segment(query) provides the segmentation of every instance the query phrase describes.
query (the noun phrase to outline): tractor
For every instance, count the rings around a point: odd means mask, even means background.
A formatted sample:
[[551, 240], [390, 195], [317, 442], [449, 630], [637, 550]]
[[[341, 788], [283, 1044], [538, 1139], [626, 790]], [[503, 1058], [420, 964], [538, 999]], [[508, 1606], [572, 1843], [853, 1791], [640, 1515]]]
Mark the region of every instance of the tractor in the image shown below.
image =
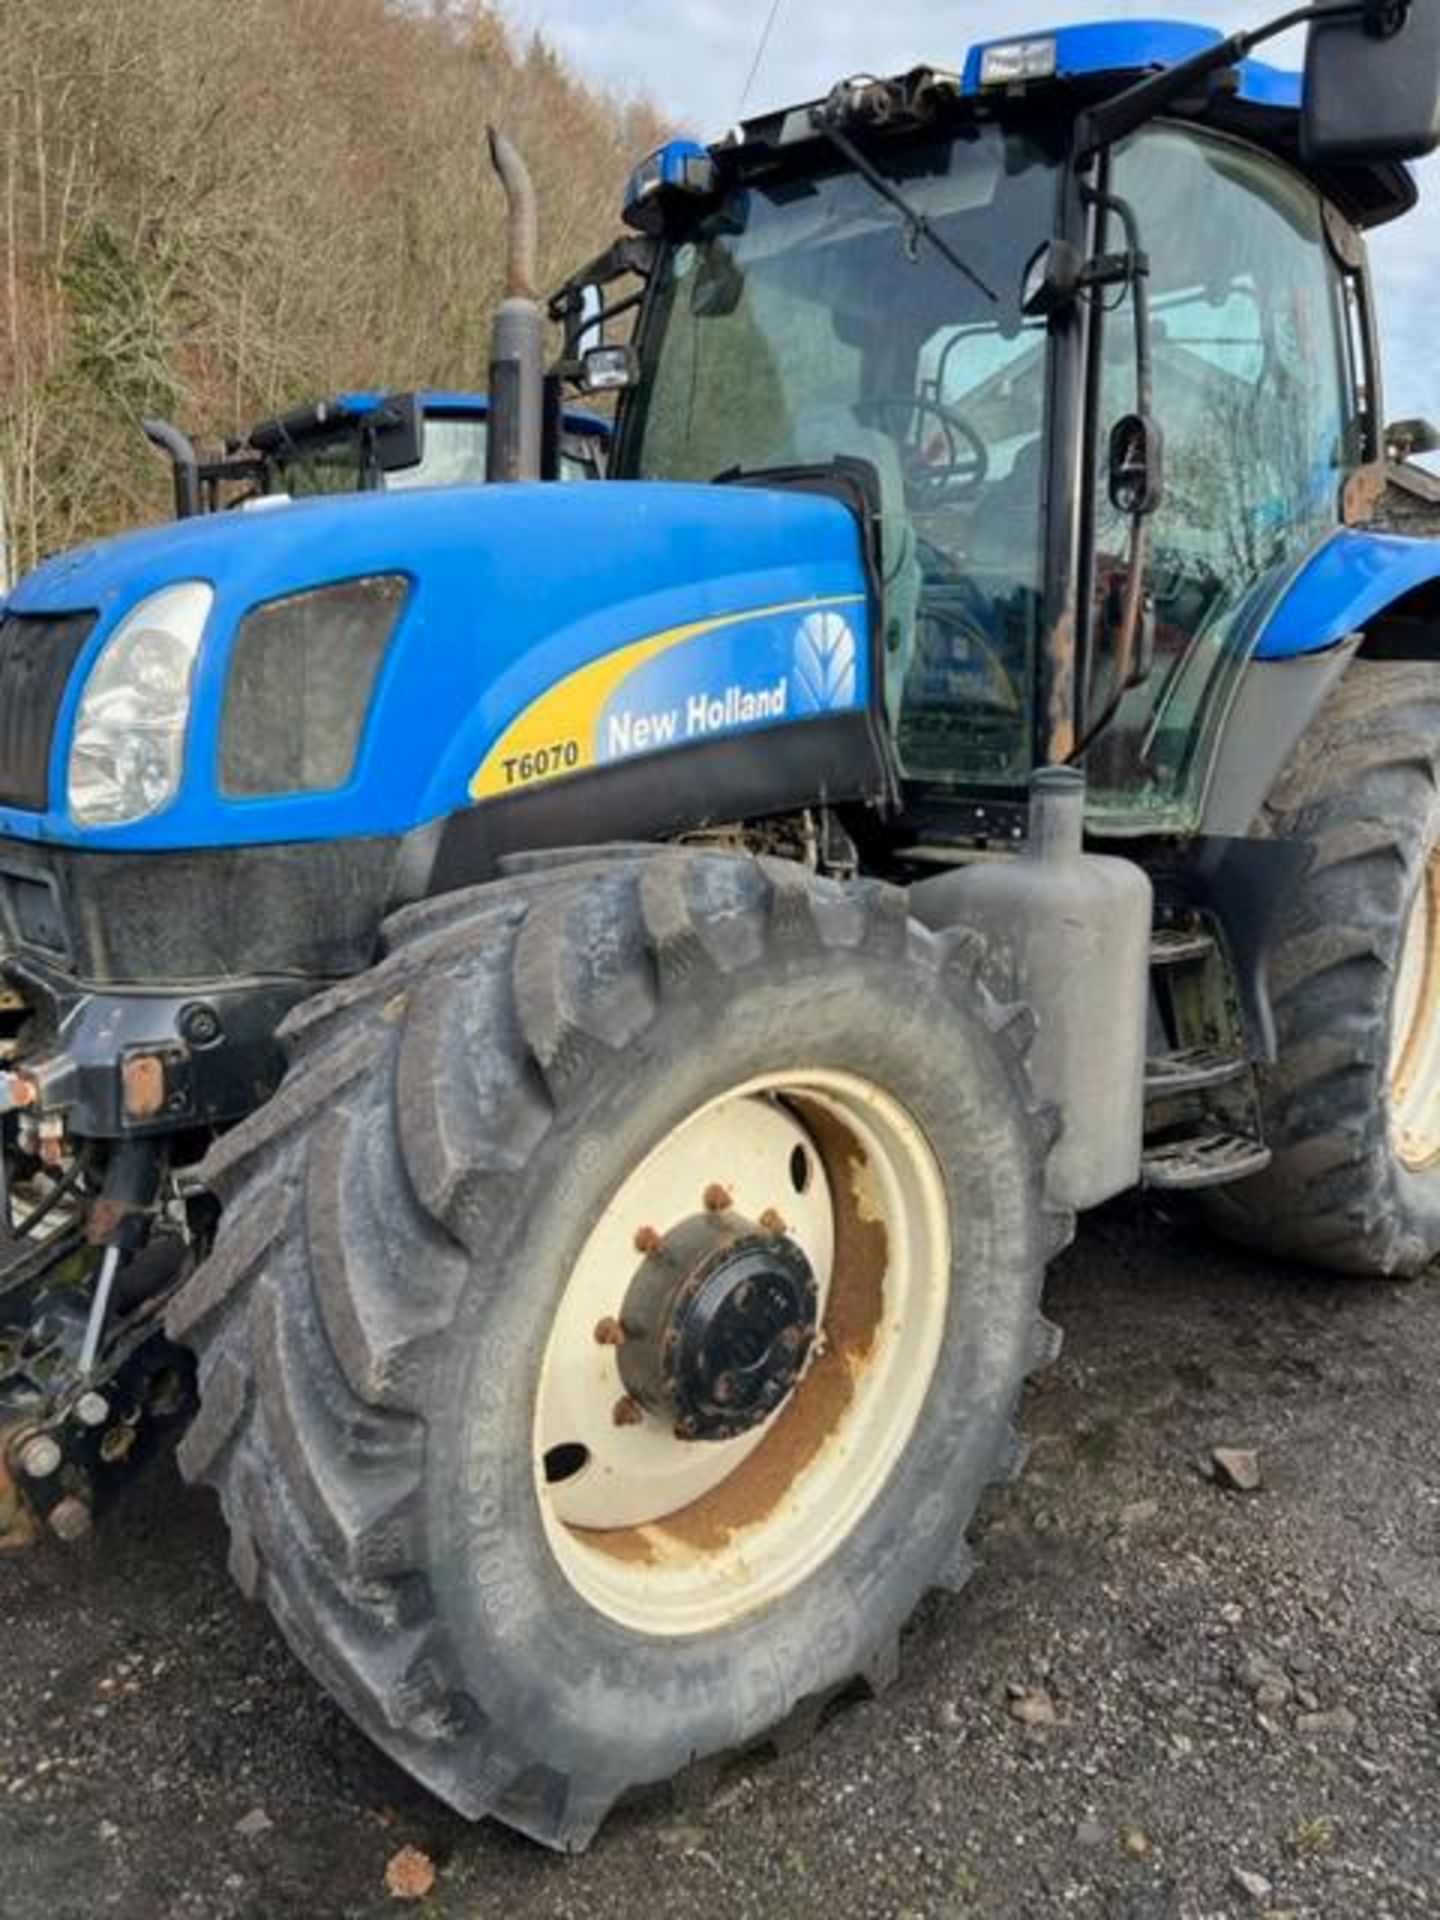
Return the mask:
[[[1358, 1278], [1418, 1276], [1440, 1250], [1440, 562], [1425, 422], [1386, 427], [1365, 232], [1415, 207], [1410, 161], [1440, 144], [1440, 6], [1433, 0], [1323, 0], [1249, 33], [1150, 23], [1078, 27], [978, 46], [961, 67], [853, 80], [708, 146], [673, 142], [637, 169], [623, 237], [552, 297], [559, 362], [532, 279], [534, 201], [520, 156], [497, 138], [513, 256], [491, 348], [488, 486], [311, 498], [269, 515], [199, 515], [50, 560], [18, 584], [0, 624], [0, 892], [6, 1020], [0, 1390], [6, 1534], [83, 1533], [112, 1480], [185, 1419], [181, 1468], [220, 1492], [234, 1575], [361, 1729], [452, 1808], [576, 1850], [623, 1795], [796, 1724], [847, 1687], [885, 1685], [920, 1596], [965, 1584], [976, 1505], [1017, 1467], [1020, 1389], [1058, 1350], [1040, 1289], [1079, 1212], [1142, 1186], [1273, 1253]], [[559, 386], [621, 393], [609, 478], [551, 485]], [[1310, 30], [1303, 77], [1253, 57], [1295, 25]]]
[[[145, 437], [171, 462], [176, 517], [319, 494], [468, 484], [485, 481], [490, 405], [485, 394], [430, 389], [408, 393], [379, 390], [348, 391], [268, 418], [227, 441], [219, 458], [202, 460], [189, 436], [169, 421], [154, 419], [144, 422]], [[575, 408], [556, 408], [551, 415], [560, 437], [553, 459], [560, 479], [593, 479], [603, 475], [610, 428], [605, 417]]]

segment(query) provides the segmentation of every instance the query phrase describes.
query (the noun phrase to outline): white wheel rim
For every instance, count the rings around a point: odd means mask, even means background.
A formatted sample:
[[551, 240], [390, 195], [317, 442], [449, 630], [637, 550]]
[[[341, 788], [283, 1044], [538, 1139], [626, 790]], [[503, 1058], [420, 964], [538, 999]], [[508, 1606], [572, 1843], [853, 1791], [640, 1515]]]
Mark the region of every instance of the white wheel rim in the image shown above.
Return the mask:
[[[564, 1291], [541, 1366], [535, 1424], [536, 1481], [549, 1544], [569, 1583], [596, 1609], [635, 1631], [672, 1637], [714, 1630], [767, 1606], [810, 1576], [849, 1536], [873, 1503], [906, 1448], [928, 1396], [945, 1329], [951, 1256], [948, 1208], [941, 1170], [919, 1128], [899, 1104], [867, 1080], [839, 1073], [798, 1071], [749, 1082], [707, 1104], [662, 1142], [623, 1182], [587, 1238]], [[613, 1336], [649, 1230], [662, 1237], [720, 1196], [737, 1215], [771, 1227], [777, 1219], [809, 1261], [818, 1286], [820, 1337], [799, 1385], [769, 1422], [736, 1440], [680, 1441], [669, 1421], [628, 1405], [625, 1425], [615, 1415], [627, 1395]]]
[[1440, 852], [1439, 848], [1431, 855], [1407, 924], [1396, 981], [1392, 1017], [1392, 1049], [1389, 1082], [1391, 1133], [1397, 1157], [1412, 1171], [1425, 1171], [1440, 1162]]

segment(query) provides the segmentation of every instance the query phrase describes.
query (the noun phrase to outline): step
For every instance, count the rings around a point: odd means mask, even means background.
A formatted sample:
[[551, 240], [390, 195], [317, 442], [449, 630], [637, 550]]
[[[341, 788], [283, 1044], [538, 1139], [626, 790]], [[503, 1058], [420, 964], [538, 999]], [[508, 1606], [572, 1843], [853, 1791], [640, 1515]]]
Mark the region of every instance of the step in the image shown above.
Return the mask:
[[1151, 946], [1151, 964], [1155, 967], [1173, 967], [1196, 963], [1209, 959], [1216, 951], [1214, 937], [1202, 930], [1167, 928], [1160, 928], [1153, 931]]
[[1264, 1171], [1271, 1164], [1271, 1151], [1252, 1138], [1222, 1131], [1209, 1135], [1201, 1135], [1146, 1149], [1143, 1161], [1143, 1184], [1152, 1189], [1175, 1192], [1192, 1191], [1228, 1184]]
[[1147, 1098], [1158, 1099], [1209, 1089], [1241, 1079], [1250, 1072], [1250, 1062], [1242, 1056], [1214, 1047], [1200, 1047], [1153, 1057], [1147, 1062], [1145, 1087]]

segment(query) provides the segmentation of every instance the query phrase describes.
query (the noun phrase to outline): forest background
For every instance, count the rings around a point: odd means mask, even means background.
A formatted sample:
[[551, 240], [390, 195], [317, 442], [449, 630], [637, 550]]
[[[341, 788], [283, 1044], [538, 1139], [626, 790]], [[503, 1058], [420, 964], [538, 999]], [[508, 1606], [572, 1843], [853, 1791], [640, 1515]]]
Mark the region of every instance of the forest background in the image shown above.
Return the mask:
[[0, 28], [0, 537], [0, 579], [17, 576], [39, 556], [166, 510], [168, 470], [139, 433], [145, 415], [167, 416], [212, 442], [279, 407], [355, 385], [484, 385], [489, 323], [503, 268], [503, 204], [488, 164], [485, 125], [498, 119], [531, 160], [542, 206], [542, 284], [553, 283], [611, 235], [624, 171], [665, 132], [654, 109], [587, 88], [537, 34], [521, 42], [487, 0], [60, 0], [3, 0]]

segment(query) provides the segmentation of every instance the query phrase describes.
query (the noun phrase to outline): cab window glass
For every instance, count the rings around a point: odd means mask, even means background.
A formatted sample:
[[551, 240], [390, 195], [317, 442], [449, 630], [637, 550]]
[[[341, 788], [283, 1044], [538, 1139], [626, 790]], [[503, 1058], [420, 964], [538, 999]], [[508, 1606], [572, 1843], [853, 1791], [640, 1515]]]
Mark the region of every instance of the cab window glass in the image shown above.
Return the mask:
[[1041, 523], [1046, 334], [1021, 312], [1026, 266], [1054, 228], [1058, 156], [1038, 140], [985, 123], [952, 138], [877, 148], [877, 164], [945, 250], [912, 233], [885, 195], [849, 166], [755, 182], [667, 251], [656, 279], [642, 346], [642, 381], [628, 408], [619, 468], [628, 478], [712, 480], [735, 471], [824, 464], [840, 456], [866, 462], [876, 479], [885, 615], [883, 638], [884, 696], [903, 773], [917, 782], [1020, 786], [1028, 775], [1033, 733], [1033, 682], [1043, 577]]
[[[1114, 162], [1112, 190], [1133, 206], [1151, 262], [1155, 414], [1164, 435], [1165, 499], [1151, 526], [1150, 589], [1156, 620], [1156, 670], [1091, 753], [1090, 770], [1095, 801], [1167, 814], [1190, 809], [1230, 672], [1240, 663], [1243, 632], [1291, 570], [1338, 524], [1343, 479], [1356, 454], [1344, 280], [1327, 244], [1319, 192], [1269, 158], [1212, 137], [1159, 127], [1126, 144]], [[1110, 508], [1103, 466], [1112, 425], [1135, 407], [1135, 336], [1129, 299], [1104, 320], [1097, 476], [1096, 568], [1091, 683], [1093, 700], [1105, 700], [1118, 594], [1126, 563], [1128, 524]]]

